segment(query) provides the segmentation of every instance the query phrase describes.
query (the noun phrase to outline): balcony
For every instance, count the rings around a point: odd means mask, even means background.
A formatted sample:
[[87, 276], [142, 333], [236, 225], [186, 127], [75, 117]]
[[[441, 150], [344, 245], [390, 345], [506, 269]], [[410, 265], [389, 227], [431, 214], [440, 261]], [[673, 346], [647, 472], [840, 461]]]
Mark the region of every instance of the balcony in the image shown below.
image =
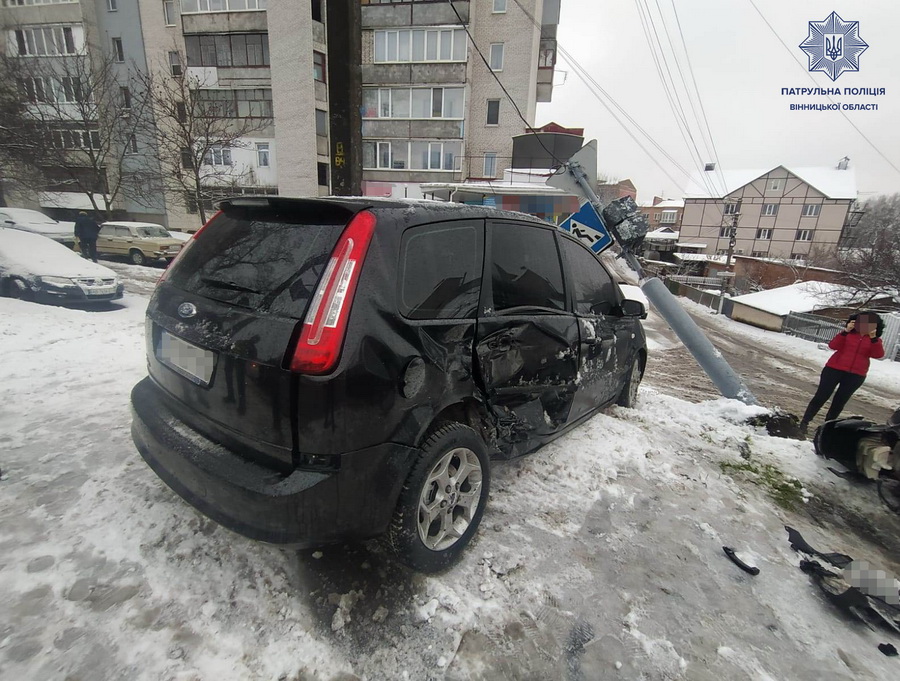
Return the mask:
[[[400, 2], [379, 2], [372, 0], [362, 0], [361, 17], [363, 29], [372, 28], [384, 28], [396, 26], [451, 25], [458, 25], [460, 21], [453, 9], [445, 0], [420, 0]], [[453, 6], [462, 18], [463, 22], [467, 24], [469, 20], [469, 1], [455, 1]]]

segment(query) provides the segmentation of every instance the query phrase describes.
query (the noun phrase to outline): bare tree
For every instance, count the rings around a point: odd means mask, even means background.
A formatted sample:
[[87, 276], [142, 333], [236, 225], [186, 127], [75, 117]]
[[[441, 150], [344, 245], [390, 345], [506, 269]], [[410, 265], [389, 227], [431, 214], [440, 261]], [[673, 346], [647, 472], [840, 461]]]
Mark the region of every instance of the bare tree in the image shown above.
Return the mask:
[[141, 152], [146, 143], [141, 133], [149, 126], [150, 107], [136, 68], [119, 62], [115, 55], [92, 49], [50, 59], [30, 56], [4, 55], [0, 60], [0, 76], [9, 97], [17, 98], [21, 106], [0, 109], [0, 130], [16, 131], [0, 142], [0, 152], [19, 166], [44, 177], [44, 190], [84, 193], [98, 215], [107, 215], [116, 202], [126, 198], [149, 207], [159, 200], [159, 169]]
[[838, 266], [846, 275], [850, 283], [859, 290], [871, 292], [872, 298], [887, 295], [895, 295], [900, 287], [900, 193], [871, 199], [863, 207], [865, 213], [850, 238], [837, 253]]
[[148, 94], [154, 113], [153, 122], [157, 143], [155, 148], [156, 160], [161, 169], [166, 189], [184, 200], [189, 212], [197, 211], [201, 225], [206, 222], [208, 205], [232, 188], [257, 184], [252, 170], [236, 162], [232, 155], [233, 149], [250, 148], [246, 138], [272, 125], [272, 99], [238, 99], [242, 94], [256, 91], [219, 89], [181, 66], [186, 63], [183, 54], [172, 51], [170, 61], [142, 77], [143, 88]]

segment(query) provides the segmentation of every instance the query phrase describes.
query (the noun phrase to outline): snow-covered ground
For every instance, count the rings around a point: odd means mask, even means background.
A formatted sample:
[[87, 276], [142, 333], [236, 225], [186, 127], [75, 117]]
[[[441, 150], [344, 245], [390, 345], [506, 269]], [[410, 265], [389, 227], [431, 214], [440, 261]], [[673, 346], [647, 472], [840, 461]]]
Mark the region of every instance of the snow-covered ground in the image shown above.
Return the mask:
[[[897, 572], [893, 556], [826, 517], [811, 521], [804, 489], [847, 484], [827, 474], [807, 443], [773, 439], [742, 421], [760, 410], [720, 398], [695, 404], [643, 387], [638, 409], [613, 408], [531, 456], [495, 466], [492, 493], [479, 535], [460, 564], [443, 575], [424, 577], [398, 567], [374, 545], [290, 553], [244, 539], [208, 522], [167, 488], [139, 458], [130, 440], [129, 389], [144, 375], [143, 318], [150, 282], [160, 272], [119, 264], [122, 277], [137, 269], [124, 301], [95, 312], [0, 300], [0, 380], [4, 397], [0, 415], [0, 679], [310, 679], [754, 679], [896, 679], [900, 665], [876, 649], [892, 637], [840, 619], [800, 569], [782, 526], [791, 523], [818, 549], [843, 552]], [[738, 471], [748, 459], [756, 467], [772, 466], [800, 479], [793, 498], [801, 512], [785, 511]], [[722, 545], [733, 546], [746, 561], [761, 567], [756, 578], [743, 573], [723, 555]], [[858, 492], [857, 513], [885, 513], [871, 497]], [[799, 341], [778, 336], [787, 351]]]

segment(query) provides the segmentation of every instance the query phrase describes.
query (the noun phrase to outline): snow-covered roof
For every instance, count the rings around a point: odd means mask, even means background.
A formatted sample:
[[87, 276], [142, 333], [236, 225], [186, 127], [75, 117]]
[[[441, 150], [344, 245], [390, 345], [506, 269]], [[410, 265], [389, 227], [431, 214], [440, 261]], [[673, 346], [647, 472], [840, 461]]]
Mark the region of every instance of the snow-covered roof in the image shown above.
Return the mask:
[[872, 297], [869, 293], [845, 286], [828, 282], [808, 281], [759, 292], [734, 297], [732, 301], [779, 316], [785, 316], [790, 312], [807, 312], [834, 307], [841, 307], [864, 302]]
[[651, 202], [645, 202], [640, 204], [640, 207], [650, 209], [673, 209], [684, 208], [684, 201], [680, 199], [667, 199], [658, 203], [654, 204]]
[[540, 183], [513, 183], [502, 181], [493, 182], [481, 181], [470, 181], [458, 183], [423, 183], [419, 186], [424, 193], [443, 190], [458, 191], [490, 195], [537, 195], [560, 196], [573, 196], [560, 189]]
[[134, 221], [122, 221], [112, 220], [101, 224], [104, 225], [134, 227], [161, 227], [164, 229], [159, 223], [154, 223]]
[[783, 168], [831, 199], [857, 199], [857, 189], [855, 171], [851, 168], [843, 170], [829, 167], [782, 166], [765, 169], [744, 169], [707, 171], [692, 177], [685, 192], [685, 198], [722, 198], [779, 168]]
[[645, 241], [676, 241], [679, 237], [678, 232], [673, 231], [668, 228], [663, 228], [650, 232], [648, 232], [645, 237]]
[[704, 243], [683, 242], [679, 242], [675, 245], [680, 248], [692, 248], [690, 249], [699, 248], [706, 248], [708, 244]]

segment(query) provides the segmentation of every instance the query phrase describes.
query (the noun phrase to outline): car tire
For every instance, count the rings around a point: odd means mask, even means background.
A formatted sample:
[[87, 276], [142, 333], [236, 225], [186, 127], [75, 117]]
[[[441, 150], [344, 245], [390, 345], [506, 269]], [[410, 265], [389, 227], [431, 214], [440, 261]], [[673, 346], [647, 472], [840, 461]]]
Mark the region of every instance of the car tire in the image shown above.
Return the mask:
[[471, 427], [458, 423], [449, 423], [436, 428], [425, 438], [419, 458], [415, 462], [403, 488], [390, 526], [385, 538], [388, 549], [403, 563], [414, 570], [425, 573], [439, 572], [451, 566], [458, 560], [479, 526], [488, 498], [490, 483], [490, 461], [483, 439]]
[[142, 265], [146, 264], [147, 260], [146, 256], [138, 249], [132, 249], [129, 254], [129, 258], [131, 263], [135, 265]]
[[622, 407], [631, 408], [635, 407], [637, 399], [638, 390], [643, 374], [640, 357], [636, 357], [627, 373], [627, 379], [617, 400], [617, 404]]

